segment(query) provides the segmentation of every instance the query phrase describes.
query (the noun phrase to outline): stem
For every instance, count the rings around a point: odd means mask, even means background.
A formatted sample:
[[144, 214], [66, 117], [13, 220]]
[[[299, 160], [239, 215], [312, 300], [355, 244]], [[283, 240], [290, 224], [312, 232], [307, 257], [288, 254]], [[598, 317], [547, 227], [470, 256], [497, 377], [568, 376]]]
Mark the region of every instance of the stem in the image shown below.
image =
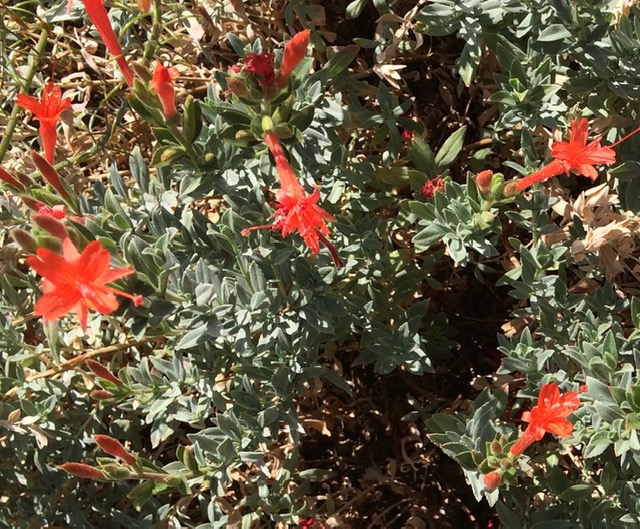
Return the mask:
[[640, 132], [640, 126], [633, 131], [609, 146], [611, 148], [613, 148], [626, 140], [637, 133]]
[[153, 0], [153, 20], [151, 34], [149, 39], [145, 47], [143, 55], [143, 61], [145, 65], [149, 64], [155, 54], [155, 51], [162, 33], [163, 28], [162, 26], [161, 7], [162, 5], [161, 0]]
[[[23, 86], [25, 92], [29, 91], [31, 84], [39, 65], [39, 61], [44, 51], [49, 38], [49, 29], [44, 25], [39, 39], [35, 47], [35, 53], [29, 57], [29, 68]], [[1, 163], [8, 149], [19, 118], [20, 108], [16, 105], [14, 105], [2, 139], [0, 143], [0, 163]]]
[[[139, 341], [130, 342], [108, 346], [86, 352], [59, 364], [46, 371], [37, 373], [26, 378], [27, 383], [37, 379], [49, 377], [71, 369], [82, 363], [86, 360], [91, 358], [116, 352], [140, 345], [151, 340], [151, 338], [144, 338]], [[3, 395], [3, 399], [11, 398], [18, 392], [19, 387], [14, 387]]]

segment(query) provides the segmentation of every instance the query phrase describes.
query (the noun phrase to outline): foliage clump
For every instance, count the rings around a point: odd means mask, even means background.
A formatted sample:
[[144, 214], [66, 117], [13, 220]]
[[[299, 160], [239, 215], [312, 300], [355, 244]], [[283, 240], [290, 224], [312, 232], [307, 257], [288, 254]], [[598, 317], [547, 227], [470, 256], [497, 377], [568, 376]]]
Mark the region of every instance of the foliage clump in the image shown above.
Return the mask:
[[[197, 5], [83, 0], [66, 10], [60, 2], [2, 7], [5, 137], [0, 141], [3, 236], [0, 300], [2, 523], [8, 526], [133, 527], [427, 527], [443, 519], [460, 527], [634, 527], [639, 524], [640, 422], [638, 262], [637, 53], [640, 11], [632, 2], [499, 2], [479, 0], [414, 2], [357, 0], [336, 6], [296, 2], [223, 2]], [[332, 32], [332, 23], [350, 29], [349, 34]], [[26, 21], [41, 34], [24, 33]]]

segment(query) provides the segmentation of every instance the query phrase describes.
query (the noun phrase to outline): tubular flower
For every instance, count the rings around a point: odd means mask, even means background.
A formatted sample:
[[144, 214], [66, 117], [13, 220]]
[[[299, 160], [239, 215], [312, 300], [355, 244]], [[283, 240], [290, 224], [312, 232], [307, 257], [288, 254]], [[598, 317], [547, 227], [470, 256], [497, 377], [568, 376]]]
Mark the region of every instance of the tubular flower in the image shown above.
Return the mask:
[[109, 314], [118, 308], [119, 304], [115, 294], [130, 298], [137, 307], [143, 302], [141, 298], [106, 285], [111, 282], [134, 273], [134, 269], [128, 268], [115, 269], [110, 267], [110, 253], [96, 241], [90, 242], [80, 255], [70, 239], [66, 238], [63, 242], [63, 255], [61, 256], [46, 248], [38, 248], [36, 255], [27, 258], [28, 264], [43, 277], [42, 287], [44, 294], [37, 302], [34, 308], [34, 313], [48, 319], [57, 319], [74, 310], [78, 315], [82, 329], [86, 328], [88, 312], [89, 308], [103, 314]]
[[529, 423], [522, 436], [510, 449], [511, 454], [517, 457], [522, 454], [525, 449], [534, 442], [540, 440], [548, 432], [564, 438], [571, 434], [573, 430], [573, 424], [565, 418], [573, 413], [580, 405], [578, 397], [579, 392], [585, 391], [584, 387], [578, 392], [567, 392], [561, 395], [557, 383], [548, 383], [541, 388], [537, 405], [528, 412], [523, 413], [522, 420]]
[[308, 29], [298, 33], [290, 40], [286, 43], [282, 61], [276, 79], [276, 84], [280, 90], [287, 86], [290, 75], [305, 56], [309, 42], [310, 32]]
[[34, 114], [34, 118], [40, 122], [39, 132], [41, 139], [42, 147], [45, 153], [46, 160], [53, 165], [55, 155], [56, 135], [56, 128], [62, 112], [71, 107], [71, 98], [62, 98], [62, 90], [51, 81], [44, 86], [40, 100], [25, 94], [17, 94], [15, 101], [18, 105], [30, 111]]
[[179, 75], [177, 68], [173, 67], [168, 68], [158, 61], [154, 70], [153, 77], [150, 83], [150, 87], [156, 91], [162, 105], [165, 117], [169, 118], [175, 115], [177, 112], [175, 105], [175, 94], [173, 84], [173, 79]]
[[279, 177], [280, 187], [275, 193], [278, 205], [273, 216], [276, 220], [273, 224], [258, 226], [243, 230], [243, 236], [250, 231], [267, 227], [281, 231], [283, 237], [295, 231], [299, 233], [313, 253], [319, 253], [321, 241], [329, 250], [336, 265], [340, 267], [342, 263], [334, 247], [327, 238], [329, 230], [324, 221], [336, 221], [330, 214], [317, 205], [320, 195], [317, 187], [311, 195], [307, 195], [288, 162], [277, 135], [272, 131], [265, 133], [264, 140], [267, 144], [275, 159]]
[[572, 172], [595, 180], [598, 174], [593, 165], [598, 164], [610, 165], [616, 162], [616, 153], [611, 147], [601, 147], [599, 137], [587, 145], [588, 129], [588, 121], [583, 117], [581, 120], [572, 120], [571, 134], [569, 142], [553, 142], [551, 154], [555, 158], [552, 162], [539, 170], [521, 179], [516, 182], [516, 191], [520, 192], [535, 183], [544, 181], [559, 174]]
[[[87, 15], [96, 28], [103, 40], [108, 50], [114, 57], [129, 87], [133, 87], [134, 75], [124, 55], [111, 24], [106, 10], [103, 4], [103, 0], [81, 0], [85, 8]], [[68, 13], [71, 9], [71, 5], [73, 0], [69, 0], [68, 9]]]

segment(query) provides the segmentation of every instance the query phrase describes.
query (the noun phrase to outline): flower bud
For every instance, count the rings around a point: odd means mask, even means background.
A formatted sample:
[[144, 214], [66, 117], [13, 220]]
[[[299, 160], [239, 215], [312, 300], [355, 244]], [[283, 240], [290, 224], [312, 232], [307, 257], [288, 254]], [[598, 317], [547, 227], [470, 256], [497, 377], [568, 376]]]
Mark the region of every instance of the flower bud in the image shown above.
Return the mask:
[[248, 129], [242, 129], [244, 130], [240, 130], [235, 133], [235, 139], [239, 141], [255, 141], [255, 135]]
[[121, 458], [126, 464], [131, 465], [135, 464], [136, 458], [132, 455], [121, 445], [119, 441], [109, 436], [97, 434], [98, 435], [94, 435], [94, 439], [99, 447], [105, 452], [115, 457]]
[[182, 456], [182, 462], [187, 468], [193, 472], [198, 472], [199, 468], [198, 464], [193, 453], [193, 446], [185, 446]]
[[491, 191], [491, 184], [493, 176], [493, 172], [490, 170], [485, 170], [477, 174], [476, 179], [476, 183], [478, 187], [483, 194], [489, 194]]
[[26, 187], [4, 169], [0, 166], [0, 180], [15, 187], [20, 190], [24, 191]]
[[170, 147], [163, 150], [160, 156], [161, 163], [172, 163], [177, 161], [184, 157], [185, 153], [184, 148], [175, 146], [177, 147]]
[[69, 236], [67, 229], [64, 224], [59, 220], [50, 215], [36, 213], [31, 215], [31, 220], [40, 228], [56, 238], [64, 240]]
[[62, 183], [60, 177], [54, 167], [46, 160], [36, 152], [32, 150], [31, 153], [31, 157], [38, 170], [40, 171], [44, 179], [63, 197], [68, 197], [69, 195]]
[[517, 182], [509, 182], [504, 186], [503, 191], [503, 195], [506, 197], [512, 197], [518, 194]]
[[38, 246], [36, 241], [29, 233], [22, 229], [18, 228], [14, 228], [10, 233], [11, 236], [18, 245], [24, 250], [30, 253], [36, 253]]
[[118, 386], [122, 386], [124, 384], [116, 377], [103, 365], [101, 363], [91, 359], [86, 359], [85, 363], [94, 374], [103, 379], [111, 382]]
[[228, 77], [227, 80], [227, 86], [230, 92], [240, 98], [249, 98], [250, 92], [246, 85], [245, 81], [239, 77]]
[[273, 119], [269, 116], [263, 116], [261, 122], [262, 128], [265, 133], [268, 132], [272, 131], [274, 127]]
[[123, 480], [128, 479], [132, 477], [131, 472], [127, 469], [118, 464], [107, 464], [101, 466], [107, 479], [116, 480]]
[[497, 471], [494, 471], [484, 475], [483, 479], [485, 488], [488, 492], [492, 492], [496, 490], [501, 484], [501, 473]]
[[70, 462], [64, 464], [59, 467], [68, 473], [82, 478], [95, 479], [104, 479], [105, 477], [103, 473], [99, 470], [86, 464], [74, 462]]
[[90, 394], [91, 398], [95, 399], [96, 400], [105, 400], [110, 399], [115, 397], [115, 395], [110, 392], [106, 390], [93, 390]]

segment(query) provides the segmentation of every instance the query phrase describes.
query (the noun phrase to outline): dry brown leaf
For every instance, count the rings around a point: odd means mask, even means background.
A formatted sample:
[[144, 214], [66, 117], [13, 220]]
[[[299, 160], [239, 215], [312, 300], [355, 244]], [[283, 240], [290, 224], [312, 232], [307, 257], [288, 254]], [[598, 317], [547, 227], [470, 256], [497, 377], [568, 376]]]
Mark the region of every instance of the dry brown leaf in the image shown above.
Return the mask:
[[327, 422], [323, 420], [319, 419], [314, 419], [308, 418], [301, 420], [302, 425], [305, 429], [308, 427], [319, 432], [323, 435], [331, 437], [331, 432], [327, 426]]

